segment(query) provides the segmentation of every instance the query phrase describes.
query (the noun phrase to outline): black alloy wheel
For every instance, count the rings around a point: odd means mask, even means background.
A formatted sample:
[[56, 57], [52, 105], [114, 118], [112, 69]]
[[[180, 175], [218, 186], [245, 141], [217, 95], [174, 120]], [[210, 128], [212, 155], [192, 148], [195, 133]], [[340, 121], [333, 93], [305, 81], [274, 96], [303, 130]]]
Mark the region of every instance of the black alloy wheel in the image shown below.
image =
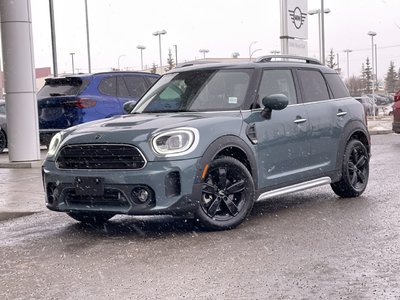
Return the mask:
[[198, 209], [197, 217], [200, 223], [204, 228], [212, 230], [222, 230], [234, 228], [240, 224], [247, 217], [251, 210], [254, 202], [254, 185], [252, 177], [248, 169], [239, 161], [231, 157], [224, 157], [215, 160], [211, 163], [203, 182], [202, 191], [199, 210]]
[[332, 189], [338, 196], [343, 197], [355, 197], [359, 196], [363, 193], [366, 188], [368, 182], [369, 174], [369, 154], [364, 144], [357, 140], [352, 140], [347, 144], [344, 156], [342, 168], [342, 177], [340, 181], [335, 183], [331, 184]]
[[69, 212], [68, 215], [69, 216], [74, 219], [82, 223], [86, 224], [97, 225], [101, 225], [105, 223], [114, 216], [115, 216], [115, 214], [109, 213], [86, 212]]
[[3, 130], [0, 129], [0, 153], [2, 153], [7, 146], [7, 142], [6, 135]]

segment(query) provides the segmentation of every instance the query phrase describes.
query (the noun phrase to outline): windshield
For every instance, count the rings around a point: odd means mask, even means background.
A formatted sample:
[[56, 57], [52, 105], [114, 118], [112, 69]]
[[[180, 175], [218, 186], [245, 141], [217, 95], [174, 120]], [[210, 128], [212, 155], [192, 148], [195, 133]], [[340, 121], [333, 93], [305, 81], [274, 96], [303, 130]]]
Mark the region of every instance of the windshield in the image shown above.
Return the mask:
[[131, 113], [146, 113], [165, 112], [188, 111], [210, 111], [233, 110], [240, 109], [245, 99], [250, 80], [252, 70], [247, 69], [223, 70], [212, 70], [208, 69], [176, 73], [166, 74], [152, 87]]

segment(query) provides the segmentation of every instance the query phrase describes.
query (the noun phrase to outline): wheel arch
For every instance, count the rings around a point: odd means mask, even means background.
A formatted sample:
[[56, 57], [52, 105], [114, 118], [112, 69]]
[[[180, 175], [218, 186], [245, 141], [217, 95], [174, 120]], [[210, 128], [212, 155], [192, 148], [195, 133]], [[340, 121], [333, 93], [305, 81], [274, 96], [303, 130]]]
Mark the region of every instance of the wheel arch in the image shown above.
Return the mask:
[[212, 161], [218, 158], [226, 156], [235, 158], [243, 164], [249, 171], [253, 178], [255, 186], [257, 186], [257, 167], [253, 149], [244, 141], [240, 138], [236, 136], [232, 135], [228, 135], [219, 138], [210, 144], [204, 153], [199, 165], [196, 176], [197, 182], [201, 182], [203, 173], [207, 165]]
[[337, 157], [336, 166], [336, 170], [340, 172], [338, 180], [339, 180], [341, 176], [341, 172], [343, 160], [343, 158], [346, 146], [351, 139], [356, 139], [363, 143], [367, 149], [369, 157], [371, 155], [371, 151], [370, 136], [364, 124], [360, 121], [354, 121], [347, 124], [343, 131], [339, 144], [339, 149]]

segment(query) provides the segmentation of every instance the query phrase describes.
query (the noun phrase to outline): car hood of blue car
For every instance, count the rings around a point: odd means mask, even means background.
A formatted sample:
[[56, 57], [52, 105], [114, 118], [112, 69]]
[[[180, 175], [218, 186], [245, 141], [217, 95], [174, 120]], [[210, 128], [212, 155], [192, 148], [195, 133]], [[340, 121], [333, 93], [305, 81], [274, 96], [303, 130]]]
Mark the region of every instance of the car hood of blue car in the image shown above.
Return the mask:
[[193, 112], [149, 114], [133, 114], [114, 117], [84, 124], [67, 129], [64, 133], [64, 138], [60, 146], [76, 144], [128, 144], [136, 146], [146, 155], [147, 159], [157, 159], [154, 153], [151, 149], [151, 142], [153, 137], [159, 133], [179, 128], [194, 128], [198, 130], [199, 134], [199, 144], [196, 150], [191, 153], [189, 157], [198, 157], [202, 155], [211, 142], [222, 136], [231, 135], [240, 136], [243, 119], [240, 111], [226, 111], [224, 112], [201, 112], [197, 113]]

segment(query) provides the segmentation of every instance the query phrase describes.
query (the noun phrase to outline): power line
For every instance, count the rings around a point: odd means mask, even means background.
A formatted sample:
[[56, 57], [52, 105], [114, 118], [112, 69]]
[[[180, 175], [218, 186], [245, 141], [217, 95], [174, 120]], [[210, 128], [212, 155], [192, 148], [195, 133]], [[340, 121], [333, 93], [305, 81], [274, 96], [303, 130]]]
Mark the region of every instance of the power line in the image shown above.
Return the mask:
[[[400, 44], [397, 45], [385, 46], [378, 47], [378, 49], [381, 49], [379, 50], [384, 49], [395, 48], [400, 47]], [[353, 51], [360, 52], [365, 51], [369, 51], [372, 49], [370, 48], [365, 48], [361, 49], [352, 49]]]

